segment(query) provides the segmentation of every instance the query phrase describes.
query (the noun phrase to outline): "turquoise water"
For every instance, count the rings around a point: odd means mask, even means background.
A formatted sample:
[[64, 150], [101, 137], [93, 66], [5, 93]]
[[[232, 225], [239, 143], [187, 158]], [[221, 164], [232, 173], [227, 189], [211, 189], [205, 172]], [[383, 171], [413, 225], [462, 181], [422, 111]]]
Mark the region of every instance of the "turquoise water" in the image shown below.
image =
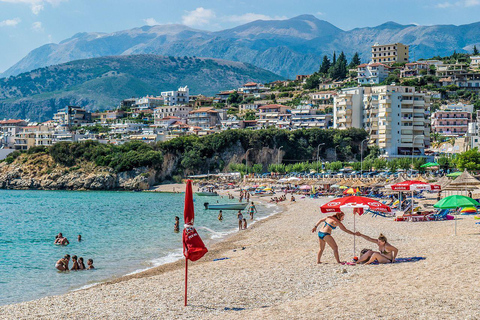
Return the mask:
[[[184, 194], [149, 193], [133, 192], [92, 192], [0, 190], [0, 304], [8, 304], [40, 298], [44, 296], [60, 294], [108, 279], [141, 270], [178, 259], [181, 255], [181, 234], [173, 233], [174, 217], [179, 216], [182, 223]], [[217, 199], [222, 203], [236, 201], [218, 197], [195, 197], [195, 225], [203, 240], [219, 238], [238, 228], [235, 211], [224, 211], [224, 222], [217, 221], [218, 212], [204, 210], [203, 203], [207, 201], [213, 204]], [[95, 270], [59, 272], [54, 267], [56, 261], [67, 254], [83, 257], [86, 265], [87, 259], [93, 258]], [[53, 244], [54, 236], [60, 232], [69, 239], [70, 246], [57, 246]], [[267, 216], [269, 208], [258, 207], [259, 213], [257, 219]], [[77, 234], [82, 234], [83, 242], [77, 242]]]

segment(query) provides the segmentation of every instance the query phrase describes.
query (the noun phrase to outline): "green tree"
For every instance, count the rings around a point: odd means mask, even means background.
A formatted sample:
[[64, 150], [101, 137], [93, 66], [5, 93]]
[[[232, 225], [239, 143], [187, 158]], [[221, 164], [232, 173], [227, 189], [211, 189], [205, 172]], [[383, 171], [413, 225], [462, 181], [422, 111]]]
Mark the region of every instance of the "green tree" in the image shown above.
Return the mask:
[[456, 161], [456, 165], [458, 169], [463, 170], [467, 169], [468, 170], [480, 170], [480, 153], [477, 148], [466, 151], [466, 152], [457, 155]]
[[326, 75], [327, 75], [329, 70], [331, 66], [331, 63], [329, 58], [325, 55], [323, 58], [319, 71], [320, 74], [325, 76]]
[[319, 74], [315, 73], [308, 78], [307, 78], [305, 83], [303, 87], [307, 90], [312, 89], [317, 89], [320, 83], [320, 78]]
[[243, 99], [238, 93], [239, 92], [235, 91], [231, 93], [230, 93], [227, 99], [227, 102], [230, 104], [236, 104], [240, 103]]
[[358, 52], [355, 52], [354, 56], [353, 56], [351, 61], [348, 67], [350, 69], [352, 69], [356, 67], [361, 64], [361, 63]]
[[477, 49], [476, 45], [474, 45], [473, 50], [473, 55], [478, 55], [479, 53], [478, 49]]

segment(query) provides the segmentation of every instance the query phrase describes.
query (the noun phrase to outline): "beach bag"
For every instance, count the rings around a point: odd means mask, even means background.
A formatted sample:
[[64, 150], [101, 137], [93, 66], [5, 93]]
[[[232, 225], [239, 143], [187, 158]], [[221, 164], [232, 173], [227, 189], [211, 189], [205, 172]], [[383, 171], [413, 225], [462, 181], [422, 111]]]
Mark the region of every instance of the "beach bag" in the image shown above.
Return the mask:
[[192, 261], [196, 261], [203, 257], [208, 251], [200, 237], [194, 227], [186, 227], [183, 232], [183, 244], [184, 256], [188, 259]]

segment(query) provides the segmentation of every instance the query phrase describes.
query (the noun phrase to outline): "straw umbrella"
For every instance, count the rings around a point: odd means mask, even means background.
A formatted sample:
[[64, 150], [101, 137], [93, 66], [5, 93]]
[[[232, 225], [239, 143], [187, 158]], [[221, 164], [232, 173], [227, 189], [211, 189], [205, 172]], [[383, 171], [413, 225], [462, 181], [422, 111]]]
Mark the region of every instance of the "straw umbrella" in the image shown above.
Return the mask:
[[466, 170], [454, 180], [449, 183], [449, 184], [445, 186], [445, 190], [450, 191], [472, 191], [478, 189], [480, 186], [480, 180], [479, 180], [474, 177]]

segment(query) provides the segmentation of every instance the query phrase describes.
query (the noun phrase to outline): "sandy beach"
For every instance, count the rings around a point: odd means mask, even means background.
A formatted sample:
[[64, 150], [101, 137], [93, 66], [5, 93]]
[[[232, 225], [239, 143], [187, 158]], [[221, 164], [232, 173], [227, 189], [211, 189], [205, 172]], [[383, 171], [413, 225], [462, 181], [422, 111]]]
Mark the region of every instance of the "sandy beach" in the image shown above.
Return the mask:
[[[283, 212], [257, 223], [249, 229], [236, 234], [210, 248], [210, 252], [199, 262], [189, 263], [189, 306], [183, 307], [184, 262], [180, 261], [83, 290], [23, 303], [0, 307], [0, 319], [51, 319], [58, 318], [83, 319], [331, 319], [375, 319], [379, 318], [396, 319], [478, 319], [480, 314], [480, 304], [475, 299], [480, 296], [480, 273], [477, 249], [480, 243], [480, 225], [475, 225], [473, 217], [462, 216], [457, 224], [457, 235], [454, 236], [454, 221], [422, 222], [395, 222], [390, 219], [364, 215], [356, 219], [357, 230], [376, 238], [381, 231], [399, 250], [399, 257], [425, 256], [423, 261], [396, 264], [363, 266], [346, 266], [335, 264], [332, 249], [327, 247], [321, 265], [316, 264], [318, 237], [310, 232], [315, 222], [325, 214], [319, 214], [319, 206], [331, 199], [298, 199], [296, 203], [283, 203]], [[353, 237], [337, 229], [333, 235], [339, 246], [341, 260], [351, 260], [353, 256]], [[378, 249], [357, 236], [357, 252], [364, 248]], [[348, 211], [344, 223], [347, 228], [353, 229], [353, 215]], [[229, 258], [221, 261], [212, 261], [218, 258]]]

